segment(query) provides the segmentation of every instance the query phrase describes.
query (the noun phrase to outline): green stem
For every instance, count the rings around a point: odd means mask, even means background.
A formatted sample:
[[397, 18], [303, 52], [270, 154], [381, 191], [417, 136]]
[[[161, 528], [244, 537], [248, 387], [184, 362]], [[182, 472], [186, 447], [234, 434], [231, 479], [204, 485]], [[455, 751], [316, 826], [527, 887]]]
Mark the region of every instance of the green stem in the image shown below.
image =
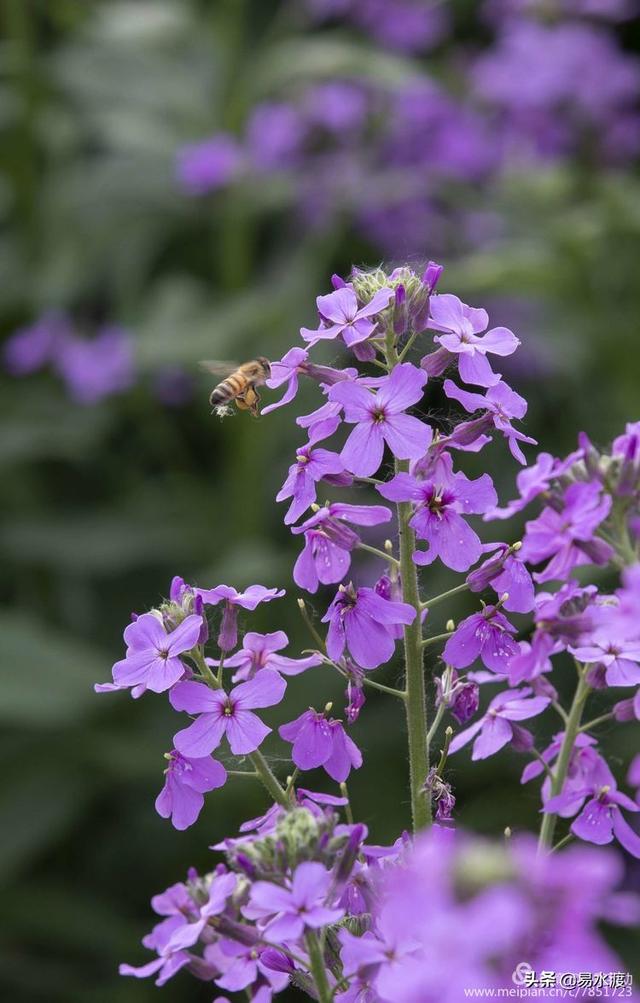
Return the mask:
[[378, 690], [388, 695], [393, 696], [402, 700], [406, 700], [406, 692], [377, 682], [377, 681], [369, 679], [365, 676], [363, 680], [363, 684], [370, 687]]
[[468, 590], [470, 586], [465, 582], [430, 599], [425, 600], [421, 605], [423, 609], [429, 609], [441, 602], [451, 597]]
[[308, 930], [306, 936], [306, 941], [309, 957], [311, 974], [317, 990], [319, 1003], [331, 1003], [333, 995], [328, 979], [322, 949], [318, 935], [314, 930]]
[[613, 716], [614, 716], [612, 712], [608, 712], [580, 726], [579, 732], [586, 732], [600, 724], [612, 720]]
[[[291, 807], [285, 791], [278, 780], [260, 751], [257, 750], [247, 756], [253, 766], [258, 778], [274, 801], [288, 809]], [[206, 662], [201, 647], [195, 647], [190, 653], [192, 659], [196, 665], [202, 679], [212, 690], [218, 690], [222, 688], [217, 679]]]
[[[428, 729], [425, 677], [423, 667], [422, 613], [416, 565], [413, 560], [413, 554], [416, 548], [416, 535], [409, 522], [413, 514], [411, 502], [405, 501], [396, 504], [399, 539], [400, 576], [403, 601], [415, 608], [416, 614], [412, 623], [404, 626], [405, 684], [405, 708], [408, 738], [410, 794], [413, 827], [414, 833], [431, 825], [432, 816], [430, 799], [425, 796], [423, 786], [429, 771], [429, 748], [427, 735]], [[390, 373], [399, 361], [393, 330], [388, 330], [386, 338], [385, 351], [387, 367]], [[395, 473], [409, 472], [409, 461], [395, 459]]]
[[[581, 719], [584, 707], [590, 688], [584, 677], [584, 671], [579, 667], [579, 678], [571, 707], [567, 719], [564, 736], [553, 775], [551, 786], [551, 796], [555, 796], [561, 793], [570, 762], [576, 738], [579, 732]], [[554, 813], [545, 813], [542, 820], [539, 839], [539, 850], [550, 850], [552, 846], [557, 817]]]
[[398, 567], [400, 562], [394, 557], [386, 552], [372, 546], [360, 542], [358, 545], [358, 549], [366, 551], [380, 558], [393, 566]]
[[423, 640], [421, 644], [423, 648], [429, 647], [443, 640], [445, 640], [452, 636], [455, 631], [447, 631], [440, 634], [434, 635]]

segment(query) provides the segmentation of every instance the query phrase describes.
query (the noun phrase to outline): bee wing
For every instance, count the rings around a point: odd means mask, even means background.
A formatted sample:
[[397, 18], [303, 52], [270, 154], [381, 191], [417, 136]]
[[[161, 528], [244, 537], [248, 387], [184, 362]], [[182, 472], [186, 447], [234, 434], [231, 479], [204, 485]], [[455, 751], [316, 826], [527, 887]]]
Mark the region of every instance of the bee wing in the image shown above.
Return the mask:
[[226, 377], [230, 375], [239, 368], [239, 364], [232, 362], [226, 362], [211, 360], [203, 360], [198, 363], [200, 368], [216, 376]]

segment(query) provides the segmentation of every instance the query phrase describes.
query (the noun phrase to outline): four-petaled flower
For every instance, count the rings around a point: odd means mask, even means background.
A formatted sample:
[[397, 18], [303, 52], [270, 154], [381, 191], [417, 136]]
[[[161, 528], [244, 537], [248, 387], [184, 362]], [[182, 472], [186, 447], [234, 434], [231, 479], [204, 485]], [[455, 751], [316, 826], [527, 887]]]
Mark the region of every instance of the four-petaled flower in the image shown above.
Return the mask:
[[305, 545], [294, 566], [293, 576], [296, 584], [312, 593], [316, 593], [319, 583], [332, 584], [341, 581], [349, 570], [351, 560], [350, 551], [360, 543], [359, 535], [344, 524], [348, 522], [358, 525], [372, 526], [391, 520], [392, 512], [384, 506], [332, 503], [320, 509], [299, 526], [292, 528], [294, 534], [304, 534]]
[[211, 791], [224, 785], [227, 775], [225, 768], [216, 760], [208, 756], [201, 758], [190, 758], [183, 756], [175, 749], [167, 755], [169, 762], [165, 775], [165, 783], [155, 802], [156, 811], [163, 818], [171, 818], [173, 826], [179, 830], [184, 830], [196, 821], [204, 803], [204, 793]]
[[201, 597], [204, 604], [217, 606], [220, 602], [224, 603], [223, 612], [218, 639], [218, 646], [225, 651], [231, 651], [237, 643], [237, 624], [238, 608], [253, 611], [261, 602], [267, 602], [285, 595], [285, 591], [258, 585], [249, 586], [245, 591], [239, 592], [233, 587], [225, 585], [220, 585], [212, 589], [195, 589], [196, 594]]
[[298, 865], [293, 875], [290, 888], [280, 887], [271, 882], [261, 881], [255, 882], [251, 887], [249, 903], [242, 911], [247, 918], [263, 920], [272, 917], [264, 928], [265, 939], [278, 943], [297, 940], [307, 928], [318, 929], [340, 921], [345, 909], [329, 907], [327, 903], [333, 882], [333, 875], [319, 862], [307, 861]]
[[607, 633], [603, 635], [599, 633], [579, 645], [568, 649], [580, 662], [602, 664], [605, 669], [606, 683], [611, 686], [633, 686], [640, 683], [640, 640], [630, 641], [624, 639], [618, 640], [611, 640]]
[[378, 486], [378, 491], [389, 500], [414, 502], [415, 510], [410, 522], [419, 538], [429, 542], [429, 551], [418, 551], [413, 556], [415, 563], [422, 565], [431, 564], [438, 556], [446, 566], [457, 571], [466, 570], [477, 561], [483, 551], [480, 539], [463, 518], [463, 514], [482, 513], [496, 504], [497, 496], [490, 476], [486, 473], [474, 481], [469, 479], [461, 472], [453, 473], [450, 454], [444, 454], [438, 468], [438, 480], [421, 480], [408, 473], [399, 473], [386, 484]]
[[550, 559], [545, 568], [533, 576], [540, 582], [556, 579], [565, 580], [574, 567], [590, 563], [605, 564], [613, 554], [612, 547], [594, 536], [596, 530], [609, 514], [612, 502], [611, 495], [602, 493], [601, 484], [590, 482], [579, 482], [570, 485], [564, 493], [561, 511], [547, 506], [535, 520], [527, 522], [521, 555], [522, 559], [534, 564]]
[[128, 647], [126, 657], [114, 664], [112, 671], [114, 684], [116, 688], [135, 687], [137, 696], [146, 689], [158, 693], [168, 690], [185, 674], [185, 667], [179, 656], [193, 648], [198, 642], [203, 620], [201, 616], [193, 614], [187, 617], [172, 632], [167, 633], [159, 616], [153, 613], [145, 613], [127, 627], [123, 634]]
[[352, 767], [358, 769], [362, 764], [362, 756], [356, 745], [345, 732], [340, 721], [326, 718], [325, 714], [309, 709], [293, 721], [281, 726], [278, 730], [281, 737], [286, 741], [293, 743], [292, 758], [295, 765], [304, 772], [322, 766], [332, 779], [340, 783], [347, 779]]
[[[284, 631], [277, 631], [272, 633], [262, 634], [255, 632], [248, 632], [244, 635], [242, 648], [231, 656], [227, 657], [224, 663], [224, 667], [237, 669], [232, 678], [233, 682], [245, 681], [254, 678], [256, 674], [265, 669], [274, 670], [287, 676], [295, 676], [314, 666], [321, 664], [320, 655], [313, 654], [297, 660], [278, 653], [289, 644], [288, 637]], [[221, 663], [215, 659], [207, 659], [208, 663], [213, 666], [217, 666]]]
[[517, 442], [536, 444], [536, 440], [523, 434], [512, 426], [511, 419], [521, 419], [527, 412], [527, 402], [503, 381], [492, 386], [486, 391], [486, 395], [463, 390], [447, 378], [444, 382], [444, 391], [447, 396], [460, 402], [467, 411], [473, 412], [482, 408], [486, 413], [480, 423], [484, 432], [493, 426], [507, 438], [509, 448], [514, 458], [524, 465], [527, 461]]
[[266, 668], [257, 674], [254, 679], [239, 685], [227, 693], [223, 690], [212, 690], [205, 684], [193, 681], [186, 681], [174, 687], [170, 695], [170, 701], [174, 709], [198, 715], [194, 722], [174, 736], [174, 743], [177, 750], [187, 757], [196, 758], [207, 756], [218, 747], [225, 733], [233, 755], [245, 755], [256, 750], [271, 730], [253, 713], [253, 709], [272, 706], [280, 703], [286, 688], [286, 683], [278, 673]]
[[412, 623], [416, 615], [416, 609], [408, 603], [386, 600], [371, 588], [363, 587], [356, 590], [352, 584], [345, 588], [341, 586], [322, 620], [329, 623], [327, 638], [327, 651], [332, 661], [338, 661], [346, 646], [356, 663], [365, 668], [375, 668], [392, 658], [395, 646], [395, 640], [391, 627], [400, 623], [407, 625]]
[[276, 496], [276, 502], [292, 498], [290, 506], [283, 520], [288, 525], [296, 521], [316, 499], [316, 483], [333, 475], [343, 474], [344, 468], [342, 460], [336, 453], [322, 448], [318, 448], [316, 444], [333, 434], [340, 423], [338, 416], [319, 421], [311, 427], [307, 444], [297, 450], [295, 463], [290, 466], [287, 478]]
[[633, 857], [640, 858], [640, 837], [631, 827], [622, 815], [622, 808], [632, 812], [640, 812], [640, 807], [629, 797], [616, 789], [614, 785], [606, 784], [600, 787], [593, 785], [578, 792], [574, 790], [563, 792], [547, 801], [542, 810], [547, 813], [561, 813], [571, 806], [574, 813], [579, 810], [586, 798], [586, 803], [570, 827], [572, 833], [579, 838], [599, 845], [608, 844], [615, 838]]
[[486, 606], [482, 612], [473, 614], [461, 621], [453, 635], [448, 639], [443, 652], [443, 659], [445, 663], [459, 669], [467, 667], [479, 657], [488, 669], [500, 674], [505, 674], [508, 670], [510, 659], [521, 651], [512, 635], [516, 630], [496, 606]]
[[532, 696], [529, 688], [505, 690], [492, 699], [485, 714], [471, 726], [454, 736], [448, 749], [451, 755], [467, 744], [477, 735], [472, 752], [472, 760], [478, 760], [488, 758], [510, 743], [524, 751], [531, 748], [533, 743], [529, 732], [513, 723], [539, 715], [550, 704], [550, 698], [541, 696]]
[[385, 441], [397, 459], [418, 459], [423, 455], [432, 438], [431, 426], [403, 412], [421, 399], [427, 378], [423, 372], [411, 364], [405, 363], [395, 367], [391, 374], [376, 381], [377, 391], [373, 391], [354, 381], [338, 383], [329, 390], [329, 399], [343, 404], [345, 421], [355, 425], [340, 454], [345, 467], [355, 475], [364, 477], [374, 475], [382, 462]]
[[319, 329], [313, 330], [301, 328], [302, 339], [311, 345], [320, 340], [333, 339], [340, 336], [348, 347], [362, 342], [369, 338], [376, 328], [376, 323], [371, 320], [389, 305], [394, 296], [393, 290], [384, 288], [378, 291], [367, 304], [359, 307], [355, 291], [349, 286], [345, 286], [327, 295], [317, 297], [316, 301], [319, 314], [323, 323]]
[[453, 355], [458, 355], [458, 369], [461, 379], [466, 383], [487, 387], [497, 384], [501, 378], [499, 374], [494, 374], [487, 358], [488, 353], [507, 357], [515, 352], [520, 342], [510, 330], [504, 327], [496, 327], [479, 336], [488, 327], [488, 313], [483, 309], [470, 308], [451, 293], [431, 296], [429, 328], [441, 332], [433, 340], [441, 345], [441, 351], [436, 352], [438, 369], [434, 369], [434, 356], [427, 356], [423, 361], [423, 367], [430, 374], [439, 375], [449, 363]]

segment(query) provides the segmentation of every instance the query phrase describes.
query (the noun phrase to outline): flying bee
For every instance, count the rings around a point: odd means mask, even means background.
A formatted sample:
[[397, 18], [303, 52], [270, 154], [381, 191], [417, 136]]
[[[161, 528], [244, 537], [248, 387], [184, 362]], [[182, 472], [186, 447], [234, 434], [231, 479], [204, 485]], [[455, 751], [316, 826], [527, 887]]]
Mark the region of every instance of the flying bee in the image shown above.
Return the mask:
[[201, 367], [212, 374], [226, 377], [211, 390], [209, 402], [217, 414], [222, 417], [230, 411], [229, 405], [234, 402], [239, 410], [247, 410], [256, 418], [259, 414], [260, 396], [256, 388], [265, 383], [271, 374], [270, 361], [263, 356], [240, 365], [229, 363], [221, 363], [210, 361], [200, 362]]

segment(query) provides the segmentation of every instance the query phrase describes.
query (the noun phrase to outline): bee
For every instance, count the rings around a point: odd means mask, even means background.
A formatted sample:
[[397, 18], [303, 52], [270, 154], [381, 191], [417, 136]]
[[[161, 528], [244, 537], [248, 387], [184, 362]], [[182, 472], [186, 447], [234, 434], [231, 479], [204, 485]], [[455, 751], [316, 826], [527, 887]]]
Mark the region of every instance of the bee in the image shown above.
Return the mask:
[[264, 357], [258, 357], [241, 365], [230, 363], [221, 363], [210, 361], [201, 361], [200, 366], [208, 372], [226, 377], [211, 390], [209, 400], [214, 411], [221, 417], [229, 413], [231, 402], [235, 402], [237, 409], [247, 410], [256, 418], [259, 414], [260, 396], [256, 388], [265, 383], [271, 374], [270, 361]]

